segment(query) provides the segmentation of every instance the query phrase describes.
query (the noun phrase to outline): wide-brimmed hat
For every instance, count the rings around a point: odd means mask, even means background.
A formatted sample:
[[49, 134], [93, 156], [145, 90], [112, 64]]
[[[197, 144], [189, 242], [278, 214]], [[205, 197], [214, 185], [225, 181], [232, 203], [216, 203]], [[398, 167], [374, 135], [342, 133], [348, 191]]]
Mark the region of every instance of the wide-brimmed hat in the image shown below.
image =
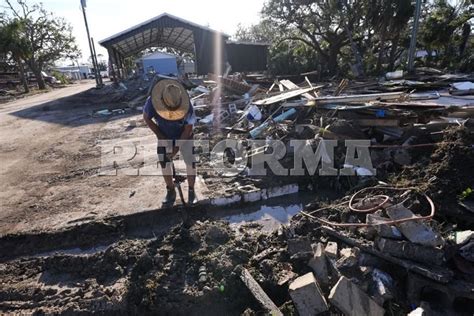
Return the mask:
[[151, 98], [154, 108], [158, 114], [160, 116], [166, 120], [174, 121], [183, 119], [188, 113], [190, 105], [189, 95], [183, 86], [177, 81], [168, 79], [164, 79], [157, 82], [154, 86], [151, 92]]

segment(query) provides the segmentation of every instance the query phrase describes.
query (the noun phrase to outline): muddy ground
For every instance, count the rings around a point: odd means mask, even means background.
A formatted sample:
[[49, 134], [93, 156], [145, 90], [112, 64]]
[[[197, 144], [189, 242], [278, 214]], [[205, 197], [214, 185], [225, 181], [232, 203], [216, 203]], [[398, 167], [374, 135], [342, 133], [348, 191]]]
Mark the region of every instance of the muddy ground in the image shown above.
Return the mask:
[[93, 82], [87, 82], [0, 106], [0, 158], [2, 162], [0, 169], [0, 197], [1, 201], [0, 224], [0, 235], [19, 232], [57, 229], [68, 225], [101, 218], [105, 216], [157, 208], [161, 205], [160, 178], [147, 179], [127, 176], [115, 177], [98, 177], [100, 165], [100, 140], [136, 138], [144, 138], [152, 136], [145, 127], [129, 128], [129, 122], [140, 117], [140, 112], [135, 110], [111, 116], [102, 116], [93, 114], [98, 110], [128, 107], [127, 103], [118, 102], [111, 98], [98, 98], [94, 93]]

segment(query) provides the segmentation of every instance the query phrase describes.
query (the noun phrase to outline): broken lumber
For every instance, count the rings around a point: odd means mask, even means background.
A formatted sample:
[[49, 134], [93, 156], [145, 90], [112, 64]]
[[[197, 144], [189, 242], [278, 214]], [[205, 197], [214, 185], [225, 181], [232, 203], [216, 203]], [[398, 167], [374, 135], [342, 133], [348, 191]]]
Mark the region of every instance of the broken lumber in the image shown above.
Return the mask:
[[311, 106], [315, 106], [319, 104], [345, 103], [362, 103], [381, 100], [396, 100], [402, 97], [406, 93], [402, 92], [391, 92], [389, 93], [363, 94], [361, 95], [337, 96], [331, 96], [319, 97], [312, 100], [307, 101], [306, 105]]
[[[248, 84], [227, 78], [219, 77], [218, 75], [209, 73], [208, 78], [216, 82], [220, 82], [226, 90], [239, 95], [243, 95], [247, 93], [251, 90], [255, 88], [254, 87]], [[260, 93], [266, 93], [266, 91], [260, 88], [256, 88], [255, 93], [255, 94]]]
[[321, 88], [324, 86], [314, 86], [316, 87], [312, 87], [303, 89], [289, 91], [273, 96], [272, 97], [260, 100], [254, 102], [255, 105], [269, 105], [273, 104], [293, 98], [304, 94]]
[[265, 310], [267, 312], [272, 315], [279, 315], [283, 316], [283, 314], [274, 303], [268, 296], [253, 277], [252, 277], [250, 273], [247, 269], [243, 268], [240, 277], [243, 282], [255, 298], [259, 303]]
[[[289, 80], [281, 80], [280, 83], [285, 87], [290, 90], [293, 90], [300, 89], [300, 87], [296, 85], [296, 84]], [[305, 93], [301, 95], [309, 100], [314, 100], [315, 98], [315, 97], [308, 93]]]

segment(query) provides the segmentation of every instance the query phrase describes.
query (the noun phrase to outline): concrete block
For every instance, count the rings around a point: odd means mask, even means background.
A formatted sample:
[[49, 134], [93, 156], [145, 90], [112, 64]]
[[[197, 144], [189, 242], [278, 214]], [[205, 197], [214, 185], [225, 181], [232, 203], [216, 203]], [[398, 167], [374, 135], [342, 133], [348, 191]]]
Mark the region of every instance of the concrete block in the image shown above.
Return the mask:
[[333, 258], [337, 258], [338, 254], [338, 246], [336, 242], [328, 242], [325, 248], [325, 253], [328, 257]]
[[353, 247], [351, 248], [344, 248], [340, 250], [340, 257], [337, 261], [336, 264], [339, 269], [343, 268], [344, 267], [351, 267], [355, 266], [359, 264], [359, 260], [360, 250], [358, 247]]
[[410, 260], [423, 263], [430, 265], [442, 265], [445, 261], [445, 254], [443, 250], [436, 248], [431, 247], [427, 247], [404, 241], [396, 241], [388, 239], [380, 238], [376, 241], [377, 248], [384, 253], [400, 258], [410, 259]]
[[328, 284], [329, 280], [328, 274], [328, 270], [326, 257], [324, 251], [324, 247], [322, 243], [317, 243], [316, 248], [312, 258], [310, 260], [308, 264], [309, 267], [311, 267], [318, 280], [319, 281], [323, 284]]
[[[396, 225], [405, 237], [410, 241], [417, 244], [434, 247], [443, 246], [445, 243], [444, 239], [439, 235], [435, 233], [432, 229], [420, 220], [414, 220], [401, 223]], [[392, 220], [396, 220], [408, 218], [412, 218], [417, 217], [409, 209], [400, 204], [389, 207], [386, 210], [387, 214]]]
[[384, 309], [380, 306], [369, 296], [347, 278], [343, 276], [341, 276], [336, 285], [332, 289], [329, 296], [329, 301], [343, 313], [348, 316], [360, 316], [364, 315], [377, 316], [384, 316]]
[[276, 305], [274, 303], [268, 296], [260, 286], [251, 275], [247, 269], [243, 269], [240, 277], [241, 279], [255, 298], [259, 303], [265, 310], [265, 311], [271, 315], [276, 315], [281, 316], [283, 315]]
[[[393, 239], [398, 239], [398, 240], [402, 239], [402, 235], [401, 233], [395, 226], [391, 225], [377, 225], [373, 227], [377, 232], [378, 236]], [[375, 224], [383, 222], [386, 222], [390, 220], [389, 218], [383, 217], [376, 214], [367, 214], [366, 221], [367, 224]]]
[[318, 284], [312, 273], [308, 273], [298, 278], [290, 284], [289, 288], [289, 292], [292, 299], [300, 315], [315, 315], [319, 314], [328, 310], [328, 306], [326, 301]]

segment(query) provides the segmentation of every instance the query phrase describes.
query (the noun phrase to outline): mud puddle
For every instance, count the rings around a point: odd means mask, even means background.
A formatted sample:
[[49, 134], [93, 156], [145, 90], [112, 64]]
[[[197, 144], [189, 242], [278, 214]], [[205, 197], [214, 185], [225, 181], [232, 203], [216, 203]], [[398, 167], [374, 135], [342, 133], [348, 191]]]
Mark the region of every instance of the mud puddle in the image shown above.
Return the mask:
[[258, 224], [261, 231], [269, 233], [277, 229], [282, 225], [288, 224], [292, 216], [293, 216], [303, 209], [304, 205], [315, 199], [314, 198], [314, 193], [304, 192], [299, 193], [260, 202], [240, 208], [233, 208], [224, 212], [225, 216], [221, 217], [217, 216], [214, 218], [229, 222], [231, 228], [236, 229], [248, 224]]

